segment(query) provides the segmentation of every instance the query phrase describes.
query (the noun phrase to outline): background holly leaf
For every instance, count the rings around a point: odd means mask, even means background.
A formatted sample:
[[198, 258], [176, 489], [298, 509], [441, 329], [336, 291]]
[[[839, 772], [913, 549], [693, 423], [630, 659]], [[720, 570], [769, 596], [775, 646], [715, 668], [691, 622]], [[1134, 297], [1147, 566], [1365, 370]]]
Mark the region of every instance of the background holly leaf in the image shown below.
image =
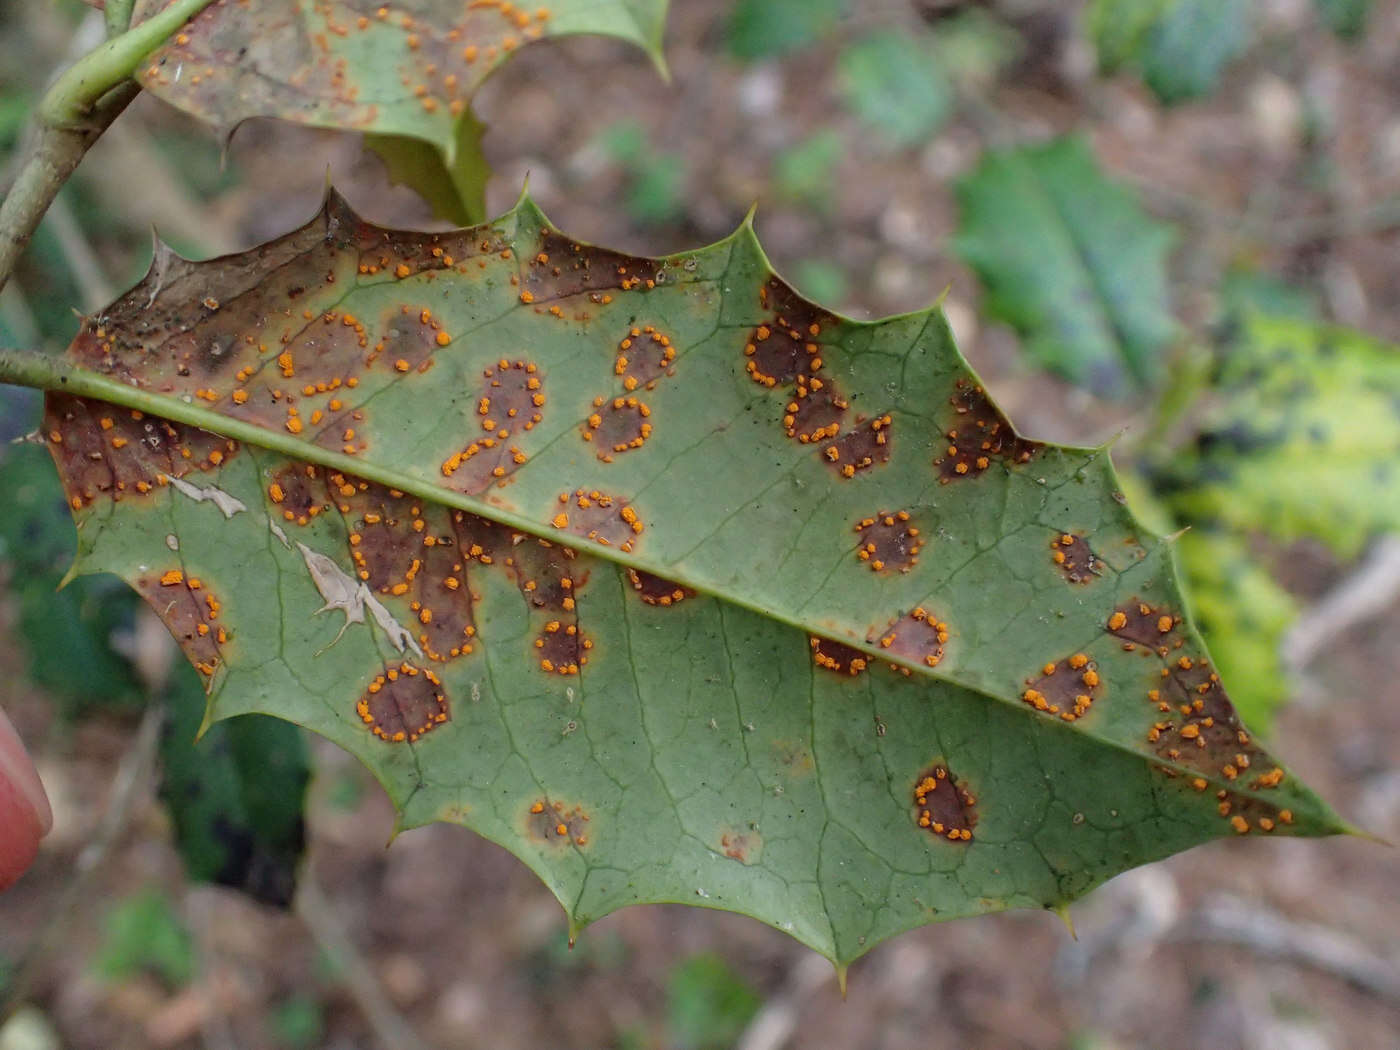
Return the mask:
[[305, 839], [303, 804], [310, 775], [308, 755], [300, 728], [287, 722], [260, 716], [234, 718], [214, 724], [195, 740], [205, 715], [204, 691], [193, 669], [183, 666], [164, 696], [167, 716], [161, 741], [161, 796], [173, 820], [176, 844], [191, 879], [235, 888], [262, 902], [285, 908], [292, 899]]
[[1175, 331], [1167, 291], [1166, 258], [1173, 239], [1171, 229], [1146, 217], [1127, 188], [1106, 179], [1085, 142], [1067, 137], [1047, 144], [986, 152], [977, 169], [956, 184], [961, 217], [953, 248], [977, 273], [986, 288], [984, 311], [1015, 326], [1031, 359], [1068, 380], [1103, 395], [1120, 396], [1156, 383], [1163, 371], [1163, 353]]
[[[547, 5], [518, 5], [502, 0], [431, 0], [400, 6], [336, 0], [311, 6], [292, 0], [261, 0], [256, 4], [210, 4], [142, 65], [136, 79], [154, 95], [228, 133], [251, 117], [273, 117], [307, 125], [365, 132], [390, 169], [391, 177], [418, 190], [442, 218], [459, 222], [484, 220], [484, 185], [489, 172], [481, 148], [481, 125], [470, 116], [471, 98], [484, 79], [518, 48], [534, 40], [578, 34], [608, 35], [642, 47], [664, 74], [661, 42], [668, 0], [557, 0]], [[164, 6], [160, 0], [137, 0], [137, 23]]]
[[1093, 0], [1088, 15], [1089, 32], [1099, 55], [1100, 69], [1109, 73], [1125, 67], [1136, 68], [1149, 88], [1163, 103], [1172, 104], [1206, 96], [1215, 88], [1224, 65], [1244, 51], [1250, 40], [1250, 0]]
[[1154, 485], [1175, 515], [1188, 522], [1215, 522], [1243, 535], [1258, 534], [1283, 545], [1308, 537], [1324, 543], [1340, 559], [1356, 557], [1367, 539], [1381, 532], [1400, 530], [1400, 491], [1393, 482], [1400, 459], [1400, 425], [1394, 408], [1400, 395], [1400, 361], [1394, 348], [1354, 331], [1319, 323], [1254, 315], [1245, 321], [1238, 337], [1227, 345], [1212, 396], [1202, 415], [1194, 445], [1154, 468]]
[[79, 568], [121, 572], [164, 618], [207, 684], [210, 720], [263, 711], [315, 729], [363, 759], [396, 803], [401, 829], [440, 819], [464, 824], [518, 854], [561, 899], [573, 930], [630, 902], [678, 901], [745, 912], [844, 964], [891, 935], [928, 922], [1012, 907], [1058, 907], [1122, 869], [1220, 835], [1338, 832], [1340, 821], [1262, 749], [1239, 720], [1184, 608], [1167, 545], [1132, 518], [1105, 451], [1056, 447], [1020, 438], [967, 368], [936, 310], [859, 324], [803, 300], [772, 272], [748, 227], [712, 247], [654, 260], [583, 245], [553, 228], [528, 201], [486, 226], [435, 236], [374, 228], [334, 201], [306, 227], [247, 254], [195, 265], [162, 251], [144, 282], [84, 325], [44, 425], [80, 526]]

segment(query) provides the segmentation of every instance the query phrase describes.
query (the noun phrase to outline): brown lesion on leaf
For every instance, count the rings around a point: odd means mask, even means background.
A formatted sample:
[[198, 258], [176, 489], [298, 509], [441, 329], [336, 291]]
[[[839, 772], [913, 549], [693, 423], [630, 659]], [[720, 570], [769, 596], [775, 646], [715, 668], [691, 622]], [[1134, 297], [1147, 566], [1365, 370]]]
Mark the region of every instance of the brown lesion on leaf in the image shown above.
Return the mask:
[[541, 421], [547, 400], [540, 371], [532, 361], [502, 359], [482, 371], [482, 378], [472, 398], [472, 418], [476, 429], [464, 443], [441, 463], [440, 470], [452, 489], [473, 494], [482, 492], [493, 484], [501, 484], [527, 461], [527, 455], [512, 439], [532, 429]]
[[892, 416], [887, 413], [868, 420], [858, 418], [856, 427], [846, 434], [821, 446], [822, 459], [843, 478], [849, 479], [870, 468], [888, 463], [891, 455], [892, 425]]
[[1098, 664], [1085, 653], [1077, 652], [1061, 660], [1044, 664], [1038, 676], [1027, 677], [1021, 697], [1022, 701], [1036, 710], [1067, 722], [1073, 722], [1087, 714], [1093, 703], [1103, 695], [1104, 685], [1100, 677]]
[[579, 674], [582, 666], [587, 664], [593, 643], [579, 627], [577, 616], [561, 615], [560, 618], [547, 620], [534, 643], [540, 668], [544, 671], [566, 676]]
[[891, 512], [881, 510], [877, 515], [864, 518], [856, 523], [855, 530], [859, 537], [856, 553], [857, 558], [875, 572], [897, 571], [908, 574], [916, 563], [924, 542], [920, 528], [912, 523], [912, 515], [907, 511], [902, 510]]
[[955, 843], [971, 842], [978, 818], [977, 801], [966, 785], [958, 781], [945, 763], [935, 762], [915, 779], [913, 790], [913, 818], [918, 827], [926, 829], [933, 836]]
[[378, 337], [364, 356], [364, 365], [399, 376], [424, 373], [432, 365], [435, 353], [441, 348], [450, 344], [451, 336], [428, 308], [406, 304], [385, 311], [378, 321]]
[[542, 797], [531, 802], [525, 811], [524, 822], [529, 837], [559, 846], [571, 843], [576, 846], [583, 847], [588, 845], [591, 817], [582, 807], [575, 805], [571, 807], [560, 801]]
[[172, 567], [159, 572], [137, 577], [132, 583], [172, 634], [189, 662], [207, 679], [212, 677], [219, 665], [226, 663], [224, 648], [231, 643], [233, 634], [221, 621], [223, 603], [205, 579], [185, 572], [184, 568]]
[[1050, 544], [1050, 558], [1068, 582], [1077, 584], [1088, 583], [1101, 574], [1101, 563], [1083, 535], [1069, 532], [1063, 532], [1055, 535]]
[[405, 662], [387, 667], [368, 684], [365, 692], [356, 703], [356, 713], [374, 736], [391, 743], [415, 742], [427, 733], [448, 721], [450, 716], [448, 700], [438, 676], [431, 670]]
[[843, 643], [817, 636], [810, 636], [809, 641], [814, 663], [819, 667], [844, 677], [855, 677], [867, 669], [870, 658], [865, 652]]
[[597, 490], [587, 490], [580, 488], [571, 493], [560, 493], [557, 502], [557, 508], [550, 520], [555, 529], [574, 534], [606, 546], [614, 546], [626, 553], [630, 553], [644, 530], [644, 524], [633, 506], [625, 501]]
[[[937, 667], [942, 660], [950, 636], [949, 625], [920, 605], [869, 640], [892, 655], [932, 668]], [[906, 674], [910, 673], [907, 668], [900, 668]]]
[[[1231, 791], [1222, 788], [1215, 791], [1217, 814], [1228, 823], [1235, 834], [1244, 835], [1256, 831], [1268, 834], [1293, 824], [1295, 819], [1291, 809], [1279, 807], [1268, 800]], [[1195, 778], [1192, 782], [1192, 787], [1199, 791], [1206, 791], [1202, 778]]]
[[669, 607], [695, 595], [695, 591], [667, 579], [639, 570], [628, 568], [628, 576], [633, 590], [644, 603], [656, 606]]
[[633, 326], [619, 343], [614, 372], [620, 377], [625, 390], [630, 392], [638, 388], [653, 389], [660, 378], [673, 375], [676, 350], [669, 337], [651, 325]]
[[943, 432], [947, 442], [943, 455], [934, 460], [941, 483], [984, 474], [995, 461], [1016, 466], [1028, 462], [1044, 448], [1044, 444], [1019, 437], [1006, 417], [990, 399], [982, 387], [959, 378], [949, 402], [951, 410], [947, 417], [949, 424]]
[[819, 376], [799, 375], [795, 381], [792, 400], [787, 404], [783, 422], [787, 436], [805, 444], [835, 438], [839, 433], [842, 421], [849, 406], [847, 402], [840, 394], [834, 382]]
[[576, 598], [587, 582], [589, 571], [578, 569], [575, 551], [543, 539], [530, 538], [517, 533], [512, 535], [512, 545], [504, 556], [504, 563], [511, 573], [522, 594], [534, 609], [560, 613], [573, 613], [576, 608]]
[[595, 305], [611, 304], [613, 291], [649, 290], [665, 283], [665, 272], [656, 261], [575, 242], [553, 228], [541, 232], [536, 250], [523, 260], [523, 271], [519, 278], [519, 299], [524, 304], [534, 304], [543, 312], [550, 303], [587, 293]]
[[816, 375], [823, 366], [821, 343], [822, 337], [837, 325], [837, 317], [801, 298], [794, 289], [772, 276], [759, 288], [759, 304], [769, 319], [755, 326], [749, 334], [744, 346], [745, 370], [752, 380], [769, 388], [794, 382], [799, 375]]
[[728, 859], [735, 860], [747, 866], [757, 864], [761, 859], [763, 844], [763, 838], [754, 824], [741, 829], [728, 826], [720, 828], [714, 850]]
[[582, 438], [595, 444], [597, 458], [610, 463], [615, 455], [641, 448], [652, 434], [651, 409], [636, 397], [631, 395], [612, 398], [599, 397], [594, 399], [593, 410], [582, 427]]
[[280, 467], [270, 475], [265, 486], [267, 498], [273, 506], [273, 514], [280, 514], [285, 521], [304, 526], [330, 507], [320, 468], [310, 464], [295, 462]]
[[1253, 739], [1242, 723], [1209, 659], [1190, 650], [1180, 617], [1167, 608], [1135, 598], [1118, 606], [1105, 624], [1108, 633], [1122, 640], [1123, 651], [1138, 652], [1158, 666], [1142, 695], [1154, 713], [1144, 736], [1147, 744], [1178, 773], [1191, 777], [1192, 786], [1203, 791], [1212, 783], [1229, 782], [1257, 791], [1277, 788], [1286, 774]]
[[141, 412], [94, 400], [52, 393], [46, 396], [42, 431], [59, 472], [70, 508], [78, 512], [101, 499], [120, 500], [145, 497], [174, 478], [182, 478], [194, 471], [209, 471], [228, 463], [241, 449], [237, 442], [199, 429], [148, 416]]

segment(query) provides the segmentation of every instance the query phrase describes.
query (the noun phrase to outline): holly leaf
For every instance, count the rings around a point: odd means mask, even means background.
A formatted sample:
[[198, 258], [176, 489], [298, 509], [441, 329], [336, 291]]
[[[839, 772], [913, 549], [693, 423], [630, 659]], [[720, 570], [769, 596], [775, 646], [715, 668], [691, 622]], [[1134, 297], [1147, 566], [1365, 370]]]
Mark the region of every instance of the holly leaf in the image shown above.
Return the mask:
[[1241, 725], [1183, 604], [1168, 543], [1140, 526], [1124, 503], [1106, 450], [1052, 447], [1019, 436], [962, 360], [938, 310], [860, 324], [804, 300], [772, 272], [748, 225], [712, 247], [655, 260], [586, 245], [553, 228], [528, 199], [491, 224], [446, 234], [401, 233], [365, 224], [334, 199], [307, 227], [245, 254], [197, 264], [160, 252], [144, 282], [84, 325], [49, 398], [45, 429], [80, 527], [78, 569], [120, 572], [164, 618], [207, 684], [207, 722], [265, 711], [318, 731], [361, 758], [397, 805], [399, 830], [439, 820], [463, 824], [518, 854], [562, 901], [573, 932], [625, 904], [676, 901], [752, 914], [843, 965], [893, 934], [931, 922], [1014, 907], [1059, 907], [1121, 870], [1219, 836], [1335, 833], [1345, 826]]
[[1133, 66], [1160, 101], [1169, 105], [1207, 96], [1217, 85], [1222, 69], [1248, 47], [1251, 33], [1249, 0], [1092, 0], [1088, 14], [1088, 29], [1099, 55], [1100, 68], [1105, 72]]
[[[298, 0], [260, 0], [255, 4], [211, 4], [145, 61], [136, 78], [150, 92], [229, 135], [240, 122], [253, 117], [274, 117], [306, 125], [360, 131], [373, 136], [374, 150], [387, 159], [395, 178], [413, 186], [445, 217], [485, 218], [479, 190], [489, 172], [480, 153], [480, 126], [470, 116], [471, 100], [481, 82], [517, 49], [535, 40], [585, 33], [615, 37], [643, 48], [664, 74], [661, 40], [668, 0], [553, 0], [549, 5], [520, 5], [501, 0], [419, 0], [403, 6], [348, 0], [306, 5]], [[164, 0], [137, 0], [136, 22], [149, 18], [164, 6]], [[420, 141], [440, 155], [432, 159], [413, 140]]]
[[1226, 349], [1214, 387], [1216, 395], [1202, 410], [1198, 436], [1191, 446], [1154, 468], [1154, 486], [1173, 512], [1185, 522], [1215, 523], [1243, 535], [1262, 535], [1282, 545], [1307, 537], [1324, 543], [1340, 559], [1354, 558], [1369, 538], [1381, 532], [1400, 530], [1400, 487], [1396, 483], [1396, 465], [1400, 450], [1400, 424], [1394, 407], [1400, 402], [1400, 362], [1394, 348], [1351, 330], [1304, 320], [1252, 315]]
[[985, 310], [1014, 326], [1023, 337], [1025, 353], [1035, 362], [1070, 381], [1105, 396], [1121, 396], [1157, 383], [1163, 372], [1162, 354], [1176, 330], [1169, 308], [1165, 262], [1173, 237], [1170, 227], [1150, 220], [1124, 186], [1106, 179], [1087, 145], [1075, 137], [1040, 145], [988, 152], [976, 170], [956, 184], [962, 219], [953, 248], [986, 284]]

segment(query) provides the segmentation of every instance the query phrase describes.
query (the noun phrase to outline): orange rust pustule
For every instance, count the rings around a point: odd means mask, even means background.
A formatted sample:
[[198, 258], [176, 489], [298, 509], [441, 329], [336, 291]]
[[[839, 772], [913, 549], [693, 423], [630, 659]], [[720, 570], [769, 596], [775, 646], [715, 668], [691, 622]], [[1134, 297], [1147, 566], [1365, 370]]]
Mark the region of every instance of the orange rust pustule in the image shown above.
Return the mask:
[[374, 736], [391, 743], [415, 742], [428, 732], [450, 720], [449, 703], [440, 681], [432, 671], [405, 662], [388, 667], [371, 681], [356, 705], [356, 713]]
[[817, 376], [798, 375], [795, 381], [793, 397], [786, 407], [782, 422], [787, 436], [803, 443], [819, 442], [837, 437], [848, 408], [848, 403], [840, 394], [834, 381]]
[[913, 790], [913, 815], [916, 824], [937, 838], [956, 843], [971, 842], [978, 818], [976, 799], [964, 784], [958, 782], [945, 764], [936, 762], [915, 779]]
[[534, 643], [540, 668], [544, 671], [561, 675], [578, 675], [582, 667], [588, 663], [592, 643], [579, 628], [576, 615], [562, 614], [559, 618], [546, 621]]
[[606, 546], [614, 546], [629, 554], [644, 531], [644, 524], [635, 509], [626, 501], [595, 490], [579, 489], [572, 493], [562, 493], [558, 498], [558, 508], [550, 520], [554, 528], [583, 537]]
[[867, 669], [870, 658], [865, 652], [840, 642], [816, 636], [809, 636], [809, 642], [815, 665], [828, 671], [847, 677], [855, 677]]
[[695, 591], [663, 578], [646, 572], [628, 568], [628, 575], [633, 590], [644, 603], [657, 606], [669, 607], [695, 595]]
[[439, 350], [437, 336], [443, 327], [427, 308], [415, 305], [403, 305], [386, 309], [378, 320], [378, 335], [366, 350], [360, 351], [366, 365], [372, 366], [379, 371], [402, 375], [419, 372], [425, 368]]
[[530, 254], [520, 278], [523, 301], [539, 304], [591, 292], [648, 290], [666, 282], [665, 272], [654, 260], [633, 256], [572, 241], [556, 230], [549, 229], [542, 232], [536, 251]]
[[917, 607], [908, 614], [897, 620], [871, 640], [893, 655], [917, 662], [927, 667], [937, 667], [943, 658], [945, 646], [949, 639], [949, 629], [947, 624], [922, 607]]
[[639, 388], [652, 389], [660, 379], [674, 374], [673, 362], [676, 356], [676, 350], [668, 336], [651, 325], [630, 327], [627, 335], [620, 340], [615, 365], [615, 374], [621, 378], [624, 388], [630, 391]]
[[1068, 582], [1076, 584], [1088, 583], [1100, 575], [1101, 571], [1099, 560], [1089, 546], [1086, 540], [1082, 535], [1067, 532], [1057, 534], [1052, 540], [1050, 546], [1052, 563], [1057, 567]]
[[228, 462], [240, 450], [238, 443], [210, 433], [95, 400], [50, 393], [46, 397], [42, 430], [59, 471], [70, 507], [77, 512], [103, 497], [115, 501], [142, 498], [163, 484], [162, 478], [179, 478], [195, 471], [207, 471]]
[[856, 428], [838, 438], [823, 445], [821, 451], [822, 459], [843, 478], [853, 478], [857, 474], [873, 467], [886, 465], [891, 457], [892, 417], [888, 413], [869, 420], [858, 420]]
[[774, 277], [765, 282], [759, 292], [760, 305], [771, 318], [759, 324], [749, 333], [744, 349], [746, 373], [756, 382], [769, 388], [790, 383], [799, 375], [815, 375], [823, 365], [821, 343], [824, 333], [828, 335], [838, 325], [838, 318], [801, 298], [793, 289]]
[[1041, 712], [1071, 722], [1083, 717], [1095, 701], [1103, 695], [1104, 686], [1100, 678], [1097, 664], [1084, 653], [1077, 653], [1058, 661], [1044, 665], [1039, 676], [1028, 677], [1025, 681], [1026, 687], [1021, 695], [1023, 702]]
[[[1228, 823], [1236, 834], [1243, 835], [1253, 832], [1272, 833], [1294, 823], [1294, 816], [1291, 810], [1277, 806], [1268, 800], [1218, 788], [1214, 793], [1217, 812], [1222, 819]], [[1195, 790], [1204, 792], [1209, 787], [1204, 780], [1197, 778], [1190, 783]]]
[[597, 457], [605, 462], [611, 462], [616, 455], [641, 448], [652, 434], [653, 422], [650, 408], [634, 396], [595, 399], [593, 410], [583, 425], [582, 432], [584, 439], [594, 443]]
[[531, 838], [559, 846], [571, 844], [581, 847], [588, 845], [591, 816], [578, 805], [568, 806], [564, 803], [546, 798], [538, 798], [528, 805], [524, 815], [524, 824]]
[[1165, 656], [1169, 650], [1181, 647], [1183, 640], [1176, 629], [1182, 621], [1180, 617], [1164, 607], [1155, 607], [1134, 597], [1131, 601], [1119, 605], [1106, 623], [1107, 630], [1134, 646], [1143, 646]]
[[748, 865], [757, 863], [762, 854], [763, 839], [760, 833], [752, 827], [745, 830], [738, 830], [731, 828], [723, 829], [719, 836], [717, 851], [727, 858]]
[[570, 549], [544, 540], [513, 534], [520, 537], [520, 542], [511, 544], [503, 559], [522, 594], [533, 608], [562, 613], [573, 613], [576, 607], [576, 597], [587, 583], [589, 572], [577, 569], [576, 553]]
[[855, 529], [859, 537], [856, 553], [857, 558], [875, 572], [909, 572], [917, 562], [919, 553], [923, 546], [921, 530], [914, 524], [908, 511], [882, 512], [857, 522]]
[[534, 362], [502, 359], [483, 371], [481, 380], [471, 400], [473, 427], [457, 449], [441, 463], [440, 472], [454, 490], [475, 494], [504, 481], [527, 461], [527, 456], [514, 440], [540, 423], [547, 400], [542, 375]]
[[232, 633], [222, 623], [223, 603], [203, 579], [172, 568], [160, 573], [137, 577], [133, 585], [175, 638], [186, 658], [206, 678], [211, 677], [219, 665], [225, 662], [224, 650], [231, 641]]
[[991, 401], [981, 386], [959, 379], [949, 403], [951, 410], [947, 416], [948, 424], [944, 429], [945, 446], [944, 454], [934, 460], [941, 483], [982, 475], [995, 461], [1017, 466], [1028, 462], [1045, 447], [1042, 443], [1019, 438], [1006, 416]]

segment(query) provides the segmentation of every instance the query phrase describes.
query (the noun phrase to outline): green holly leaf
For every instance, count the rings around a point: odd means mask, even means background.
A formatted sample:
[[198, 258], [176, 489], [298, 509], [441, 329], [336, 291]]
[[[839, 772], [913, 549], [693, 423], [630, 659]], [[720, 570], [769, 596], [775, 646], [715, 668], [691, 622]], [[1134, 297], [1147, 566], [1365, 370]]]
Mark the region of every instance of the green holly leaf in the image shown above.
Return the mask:
[[460, 823], [514, 851], [554, 891], [574, 931], [628, 903], [676, 901], [752, 914], [844, 965], [887, 937], [926, 923], [1013, 907], [1059, 908], [1118, 871], [1219, 836], [1335, 833], [1345, 826], [1249, 736], [1185, 614], [1168, 543], [1142, 527], [1125, 505], [1106, 450], [1055, 447], [1018, 436], [960, 357], [938, 310], [860, 324], [804, 300], [773, 273], [748, 226], [712, 247], [654, 260], [585, 245], [554, 229], [528, 200], [489, 225], [446, 234], [376, 229], [334, 201], [307, 227], [249, 253], [199, 265], [161, 252], [144, 282], [85, 324], [49, 397], [46, 429], [80, 527], [79, 571], [118, 571], [160, 612], [207, 684], [207, 722], [264, 711], [316, 730], [361, 758], [396, 803], [400, 830], [439, 820]]
[[1338, 36], [1347, 40], [1355, 40], [1360, 38], [1365, 30], [1370, 11], [1370, 0], [1314, 0], [1314, 6], [1332, 31]]
[[1167, 292], [1166, 259], [1173, 237], [1170, 227], [1150, 220], [1127, 189], [1105, 177], [1085, 142], [1071, 137], [1042, 145], [988, 152], [976, 170], [956, 184], [962, 219], [953, 247], [986, 284], [985, 311], [1013, 325], [1023, 337], [1025, 353], [1036, 363], [1077, 384], [1104, 396], [1120, 396], [1155, 384], [1163, 374], [1163, 354], [1175, 331]]
[[[489, 170], [480, 152], [480, 125], [469, 115], [472, 98], [482, 81], [517, 49], [535, 40], [578, 34], [598, 34], [628, 41], [645, 50], [664, 74], [661, 42], [668, 0], [553, 0], [546, 4], [513, 4], [504, 0], [418, 0], [406, 7], [334, 0], [312, 6], [293, 0], [260, 0], [255, 4], [211, 4], [144, 62], [135, 78], [151, 93], [228, 134], [241, 122], [252, 117], [274, 117], [306, 125], [365, 132], [396, 178], [418, 190], [443, 218], [484, 220], [483, 189]], [[164, 0], [137, 0], [136, 23], [150, 17], [164, 7]]]
[[1101, 69], [1108, 73], [1123, 67], [1136, 67], [1146, 84], [1163, 103], [1173, 104], [1208, 95], [1216, 87], [1222, 68], [1247, 48], [1251, 36], [1249, 0], [1092, 0], [1088, 15], [1089, 34], [1098, 52]]

